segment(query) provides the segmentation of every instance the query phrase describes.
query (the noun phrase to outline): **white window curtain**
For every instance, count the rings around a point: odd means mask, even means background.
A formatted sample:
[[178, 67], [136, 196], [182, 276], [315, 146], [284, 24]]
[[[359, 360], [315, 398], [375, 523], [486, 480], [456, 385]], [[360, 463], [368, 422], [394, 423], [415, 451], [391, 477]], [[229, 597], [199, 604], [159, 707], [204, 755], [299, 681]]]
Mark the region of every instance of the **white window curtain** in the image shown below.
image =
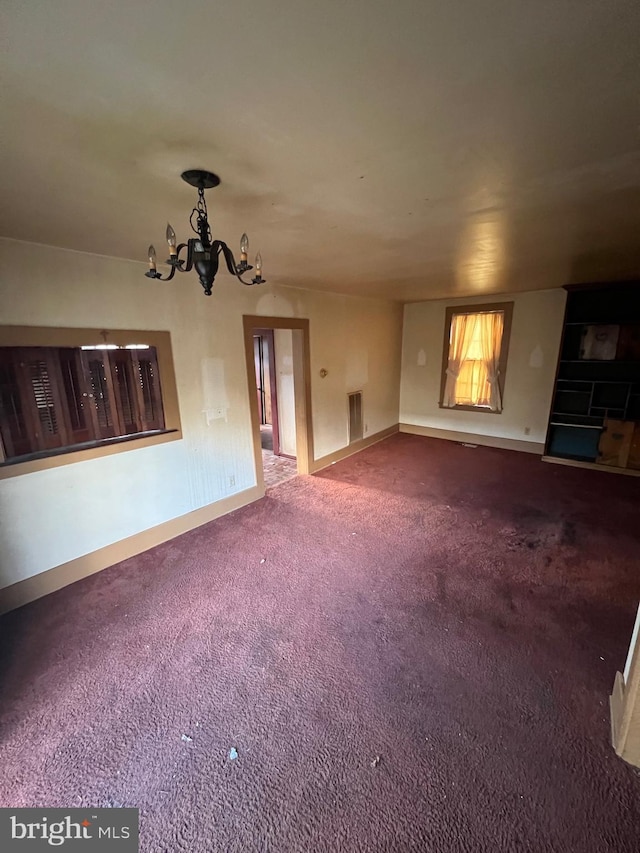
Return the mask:
[[499, 365], [504, 325], [504, 312], [494, 312], [492, 313], [483, 313], [477, 315], [481, 331], [480, 336], [483, 360], [486, 370], [486, 374], [490, 389], [489, 408], [493, 411], [502, 411], [502, 402], [499, 378]]
[[456, 404], [456, 385], [462, 366], [468, 355], [473, 342], [477, 314], [457, 314], [452, 317], [448, 362], [446, 370], [446, 379], [443, 405], [453, 408]]
[[458, 405], [469, 405], [486, 407], [493, 411], [501, 411], [502, 404], [499, 377], [499, 365], [504, 323], [504, 311], [467, 314], [454, 314], [451, 322], [449, 356], [446, 371], [446, 378], [443, 405], [450, 407]]

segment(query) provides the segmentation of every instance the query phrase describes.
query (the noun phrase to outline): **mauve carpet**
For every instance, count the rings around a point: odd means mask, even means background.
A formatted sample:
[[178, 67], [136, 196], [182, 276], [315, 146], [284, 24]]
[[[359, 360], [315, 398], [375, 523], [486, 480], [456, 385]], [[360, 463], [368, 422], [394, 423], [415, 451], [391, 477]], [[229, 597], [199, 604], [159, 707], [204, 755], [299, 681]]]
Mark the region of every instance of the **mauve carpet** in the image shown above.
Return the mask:
[[141, 851], [452, 851], [593, 853], [637, 851], [640, 827], [640, 776], [611, 750], [608, 700], [615, 672], [623, 667], [640, 589], [638, 480], [546, 464], [532, 456], [399, 434], [312, 477], [298, 477], [272, 489], [265, 499], [8, 615], [2, 621], [0, 806], [137, 806], [141, 815]]

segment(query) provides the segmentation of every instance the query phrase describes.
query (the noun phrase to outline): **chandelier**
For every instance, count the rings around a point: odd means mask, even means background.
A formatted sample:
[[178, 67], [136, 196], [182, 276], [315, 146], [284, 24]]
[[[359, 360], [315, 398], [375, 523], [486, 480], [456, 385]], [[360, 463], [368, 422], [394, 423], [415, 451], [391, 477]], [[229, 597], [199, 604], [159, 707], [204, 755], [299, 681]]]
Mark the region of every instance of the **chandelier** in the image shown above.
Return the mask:
[[[187, 243], [177, 244], [175, 230], [167, 223], [166, 236], [170, 256], [166, 262], [171, 268], [169, 273], [164, 277], [157, 270], [156, 252], [154, 246], [150, 245], [148, 251], [149, 269], [146, 273], [147, 277], [164, 281], [172, 280], [176, 272], [188, 272], [195, 268], [206, 296], [210, 296], [219, 265], [221, 253], [230, 273], [238, 278], [240, 282], [248, 286], [265, 283], [262, 273], [262, 260], [260, 252], [255, 257], [255, 275], [250, 281], [245, 281], [242, 276], [254, 268], [246, 262], [249, 244], [247, 233], [243, 234], [240, 243], [240, 262], [236, 263], [233, 253], [226, 243], [220, 240], [213, 240], [208, 218], [204, 190], [220, 185], [220, 178], [213, 173], [201, 170], [189, 170], [182, 173], [182, 179], [198, 190], [198, 199], [189, 219], [192, 230], [198, 236], [188, 239]], [[186, 257], [180, 258], [180, 254], [186, 248]]]

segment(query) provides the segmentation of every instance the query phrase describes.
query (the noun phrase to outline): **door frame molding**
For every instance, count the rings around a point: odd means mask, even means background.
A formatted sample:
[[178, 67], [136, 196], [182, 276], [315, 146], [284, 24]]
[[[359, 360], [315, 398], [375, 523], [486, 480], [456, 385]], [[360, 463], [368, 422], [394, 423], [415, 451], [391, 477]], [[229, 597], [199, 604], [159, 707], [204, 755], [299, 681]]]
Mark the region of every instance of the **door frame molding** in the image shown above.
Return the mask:
[[296, 424], [296, 453], [298, 474], [310, 474], [314, 469], [314, 447], [312, 417], [309, 320], [305, 319], [252, 315], [243, 315], [244, 338], [248, 388], [254, 449], [254, 460], [257, 486], [264, 492], [264, 477], [255, 373], [253, 336], [256, 330], [267, 329], [280, 329], [293, 331], [293, 363]]

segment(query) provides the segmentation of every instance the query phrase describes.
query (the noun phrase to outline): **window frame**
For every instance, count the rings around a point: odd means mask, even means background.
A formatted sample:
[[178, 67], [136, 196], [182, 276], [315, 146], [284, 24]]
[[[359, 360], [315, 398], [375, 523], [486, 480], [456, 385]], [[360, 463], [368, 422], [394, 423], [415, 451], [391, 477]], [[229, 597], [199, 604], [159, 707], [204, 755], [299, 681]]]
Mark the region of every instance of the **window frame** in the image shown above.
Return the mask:
[[[507, 367], [514, 301], [495, 303], [482, 303], [450, 306], [446, 308], [445, 317], [439, 407], [444, 410], [451, 411], [465, 411], [498, 415], [502, 414], [504, 410], [504, 402], [505, 380]], [[486, 406], [478, 406], [462, 404], [448, 406], [443, 403], [446, 383], [446, 373], [449, 357], [451, 328], [454, 316], [462, 314], [470, 314], [489, 313], [502, 311], [504, 315], [504, 322], [500, 356], [498, 380], [502, 405], [499, 410], [493, 410]]]
[[60, 448], [52, 449], [51, 455], [20, 461], [6, 460], [3, 441], [0, 437], [0, 480], [29, 473], [79, 462], [181, 439], [182, 433], [170, 335], [169, 331], [131, 330], [107, 330], [103, 329], [14, 326], [0, 326], [0, 347], [54, 347], [77, 348], [105, 343], [123, 347], [133, 344], [145, 344], [155, 349], [161, 384], [161, 396], [164, 413], [164, 429], [151, 434], [137, 433], [104, 439], [85, 447], [72, 447], [68, 450]]

